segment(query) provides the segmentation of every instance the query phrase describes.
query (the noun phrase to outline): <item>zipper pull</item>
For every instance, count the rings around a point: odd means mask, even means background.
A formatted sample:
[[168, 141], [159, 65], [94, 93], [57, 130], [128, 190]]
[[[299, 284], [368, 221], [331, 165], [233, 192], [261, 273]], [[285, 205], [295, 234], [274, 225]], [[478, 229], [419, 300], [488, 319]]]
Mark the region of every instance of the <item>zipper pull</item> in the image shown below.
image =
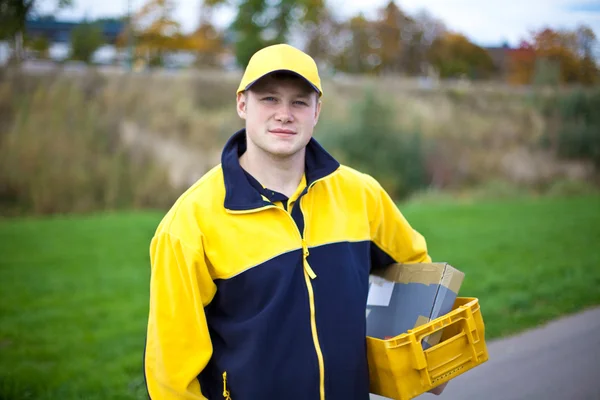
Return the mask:
[[307, 260], [307, 256], [308, 257], [310, 253], [309, 252], [308, 246], [305, 241], [306, 240], [302, 239], [303, 257], [303, 262], [304, 268], [307, 273], [311, 279], [315, 279], [316, 275], [314, 271], [310, 266]]
[[225, 371], [222, 376], [223, 376], [223, 395], [224, 399], [229, 400], [231, 400], [230, 394], [228, 390], [227, 389], [227, 372]]

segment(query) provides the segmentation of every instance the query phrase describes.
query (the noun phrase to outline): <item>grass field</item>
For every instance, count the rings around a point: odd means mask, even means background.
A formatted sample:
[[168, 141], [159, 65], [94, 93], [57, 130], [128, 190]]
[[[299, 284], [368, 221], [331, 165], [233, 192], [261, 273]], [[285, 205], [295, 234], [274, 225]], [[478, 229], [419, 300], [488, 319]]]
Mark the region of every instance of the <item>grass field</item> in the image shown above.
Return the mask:
[[[127, 399], [144, 398], [145, 390], [141, 365], [147, 309], [148, 283], [148, 245], [161, 213], [123, 213], [82, 217], [60, 217], [45, 219], [0, 220], [0, 399]], [[558, 316], [600, 303], [600, 196], [567, 199], [533, 199], [493, 203], [465, 204], [411, 204], [402, 208], [410, 222], [427, 237], [433, 260], [449, 262], [467, 274], [460, 295], [480, 297], [488, 339], [518, 331]]]

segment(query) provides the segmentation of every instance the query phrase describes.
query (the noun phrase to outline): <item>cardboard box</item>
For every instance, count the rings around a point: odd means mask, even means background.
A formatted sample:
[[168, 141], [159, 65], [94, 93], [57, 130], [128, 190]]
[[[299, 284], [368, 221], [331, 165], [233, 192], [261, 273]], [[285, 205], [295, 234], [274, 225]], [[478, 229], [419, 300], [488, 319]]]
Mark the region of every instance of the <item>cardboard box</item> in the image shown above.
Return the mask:
[[[446, 314], [451, 311], [465, 274], [446, 263], [417, 263], [415, 264], [394, 264], [387, 268], [380, 271], [374, 271], [370, 278], [370, 284], [367, 305], [367, 336], [384, 339], [396, 336]], [[424, 340], [423, 347], [427, 348], [438, 343], [443, 331], [439, 331]]]

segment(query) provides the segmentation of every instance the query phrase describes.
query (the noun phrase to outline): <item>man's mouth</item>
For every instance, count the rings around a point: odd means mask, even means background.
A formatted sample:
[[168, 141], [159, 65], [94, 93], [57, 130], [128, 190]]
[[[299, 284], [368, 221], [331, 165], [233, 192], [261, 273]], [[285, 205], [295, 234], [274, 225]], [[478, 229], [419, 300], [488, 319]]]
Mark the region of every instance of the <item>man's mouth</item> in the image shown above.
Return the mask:
[[291, 135], [295, 135], [296, 133], [295, 131], [288, 129], [281, 128], [277, 128], [275, 129], [270, 129], [269, 132], [274, 134], [284, 136]]

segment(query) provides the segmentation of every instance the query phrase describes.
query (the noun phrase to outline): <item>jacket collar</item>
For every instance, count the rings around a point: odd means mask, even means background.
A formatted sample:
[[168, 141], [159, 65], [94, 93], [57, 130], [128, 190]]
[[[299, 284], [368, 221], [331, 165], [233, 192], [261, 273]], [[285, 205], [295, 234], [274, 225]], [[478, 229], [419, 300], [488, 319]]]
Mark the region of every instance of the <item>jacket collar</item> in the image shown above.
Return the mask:
[[[246, 135], [245, 129], [241, 129], [230, 138], [223, 149], [221, 160], [226, 193], [224, 203], [224, 207], [229, 210], [237, 211], [250, 210], [262, 207], [270, 203], [263, 199], [260, 193], [249, 183], [239, 162], [239, 156], [245, 152], [246, 148]], [[305, 174], [308, 188], [314, 182], [334, 172], [341, 165], [312, 137], [306, 148], [305, 165]]]

